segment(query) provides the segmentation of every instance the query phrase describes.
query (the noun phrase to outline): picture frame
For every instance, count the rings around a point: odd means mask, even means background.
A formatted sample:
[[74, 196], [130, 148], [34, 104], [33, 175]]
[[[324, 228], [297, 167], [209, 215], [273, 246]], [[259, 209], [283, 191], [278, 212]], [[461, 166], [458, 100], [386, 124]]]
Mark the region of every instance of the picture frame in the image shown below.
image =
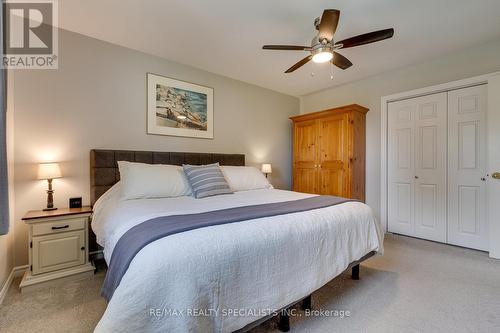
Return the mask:
[[208, 87], [171, 78], [150, 73], [147, 73], [147, 134], [213, 139], [213, 119], [214, 115], [213, 106], [213, 88]]

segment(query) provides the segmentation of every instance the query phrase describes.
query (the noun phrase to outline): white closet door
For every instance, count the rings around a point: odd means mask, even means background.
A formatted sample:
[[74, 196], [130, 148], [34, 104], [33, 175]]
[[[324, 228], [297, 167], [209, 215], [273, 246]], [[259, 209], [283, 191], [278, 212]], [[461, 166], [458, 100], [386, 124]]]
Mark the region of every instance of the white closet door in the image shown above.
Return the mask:
[[446, 197], [447, 193], [446, 182], [447, 156], [447, 93], [440, 93], [414, 99], [417, 106], [415, 120], [415, 216], [415, 236], [441, 242], [446, 242]]
[[488, 250], [488, 228], [486, 216], [486, 148], [486, 108], [487, 86], [483, 85], [475, 87], [466, 88], [449, 92], [449, 114], [448, 118], [449, 134], [449, 154], [448, 223], [448, 243], [483, 250]]
[[446, 127], [447, 97], [446, 93], [441, 93], [395, 102], [389, 103], [388, 114], [388, 222], [388, 231], [444, 242], [446, 241]]
[[406, 100], [402, 101], [394, 102], [388, 104], [388, 231], [408, 235], [414, 235], [414, 161], [414, 118], [417, 105], [412, 100]]

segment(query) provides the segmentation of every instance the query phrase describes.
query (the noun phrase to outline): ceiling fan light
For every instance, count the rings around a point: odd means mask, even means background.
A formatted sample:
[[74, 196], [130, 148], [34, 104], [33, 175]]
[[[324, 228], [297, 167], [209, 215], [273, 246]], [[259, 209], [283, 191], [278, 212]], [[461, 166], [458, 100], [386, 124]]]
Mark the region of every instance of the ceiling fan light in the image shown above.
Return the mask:
[[331, 52], [327, 51], [322, 51], [324, 52], [320, 52], [313, 55], [312, 60], [313, 62], [318, 63], [324, 63], [329, 61], [333, 58], [333, 54]]

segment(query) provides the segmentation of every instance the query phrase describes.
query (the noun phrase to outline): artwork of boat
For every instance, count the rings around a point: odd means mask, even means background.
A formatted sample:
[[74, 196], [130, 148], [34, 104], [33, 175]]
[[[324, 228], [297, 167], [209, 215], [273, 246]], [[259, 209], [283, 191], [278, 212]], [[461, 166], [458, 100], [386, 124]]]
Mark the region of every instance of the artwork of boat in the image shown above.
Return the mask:
[[187, 128], [207, 131], [206, 112], [206, 107], [203, 107], [203, 100], [206, 106], [206, 95], [194, 92], [187, 91], [180, 89], [165, 86], [157, 84], [156, 89], [156, 109], [157, 123], [163, 126], [182, 128]]

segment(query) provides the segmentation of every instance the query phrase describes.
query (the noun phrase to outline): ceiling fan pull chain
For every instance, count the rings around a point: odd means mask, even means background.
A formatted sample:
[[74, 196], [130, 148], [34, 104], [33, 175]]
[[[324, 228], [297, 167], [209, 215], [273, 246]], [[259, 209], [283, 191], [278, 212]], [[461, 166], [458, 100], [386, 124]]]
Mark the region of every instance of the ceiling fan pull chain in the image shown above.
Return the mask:
[[330, 80], [333, 80], [334, 76], [333, 75], [334, 70], [333, 68], [333, 64], [334, 63], [330, 62]]

